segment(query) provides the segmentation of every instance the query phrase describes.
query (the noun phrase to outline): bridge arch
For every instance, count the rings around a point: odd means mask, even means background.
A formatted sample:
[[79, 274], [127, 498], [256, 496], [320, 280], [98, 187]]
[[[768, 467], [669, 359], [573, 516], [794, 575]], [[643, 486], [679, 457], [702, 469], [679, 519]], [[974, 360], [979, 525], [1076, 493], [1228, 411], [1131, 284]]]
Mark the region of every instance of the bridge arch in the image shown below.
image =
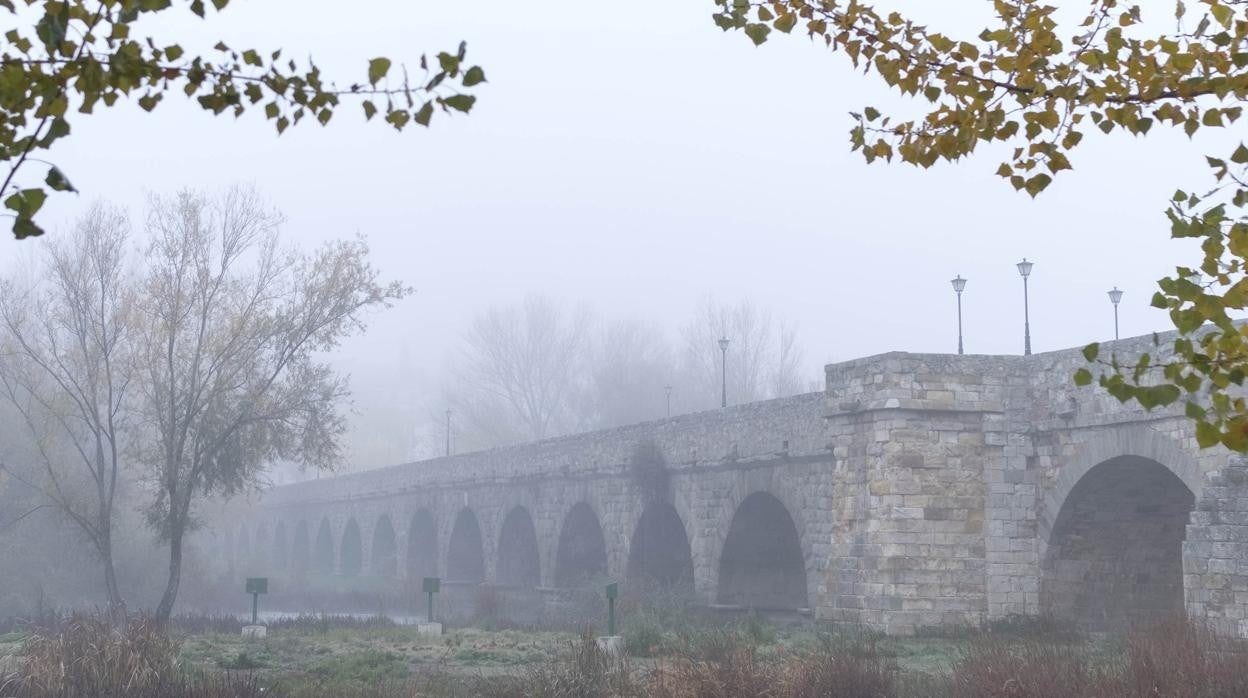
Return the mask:
[[606, 542], [599, 517], [587, 502], [581, 501], [574, 505], [565, 517], [560, 530], [556, 558], [554, 583], [556, 587], [567, 588], [582, 586], [596, 578], [605, 576], [608, 570]]
[[530, 588], [538, 586], [540, 582], [540, 563], [538, 543], [535, 526], [528, 510], [523, 506], [515, 506], [505, 517], [499, 534], [498, 555], [496, 574], [498, 583], [505, 585]]
[[297, 576], [305, 576], [311, 568], [311, 551], [307, 521], [301, 520], [296, 526], [292, 540], [291, 555], [291, 570]]
[[362, 570], [363, 556], [360, 530], [355, 518], [350, 518], [344, 528], [341, 546], [340, 574], [347, 577], [354, 577], [359, 575]]
[[323, 518], [318, 529], [313, 557], [313, 570], [318, 574], [327, 576], [335, 573], [335, 567], [334, 546], [330, 523], [328, 518]]
[[1187, 526], [1197, 495], [1182, 475], [1167, 463], [1138, 455], [1121, 455], [1108, 458], [1086, 470], [1067, 492], [1042, 540], [1044, 553], [1041, 559], [1039, 599], [1041, 614], [1071, 619], [1093, 631], [1124, 630], [1138, 624], [1153, 623], [1184, 612], [1183, 546]]
[[689, 534], [680, 515], [673, 504], [660, 500], [655, 500], [646, 505], [633, 530], [629, 546], [626, 575], [630, 584], [645, 587], [657, 587], [664, 590], [681, 593], [693, 592], [693, 560]]
[[425, 577], [438, 576], [438, 559], [437, 528], [434, 516], [426, 509], [421, 509], [414, 514], [409, 524], [407, 543], [406, 573], [409, 580], [419, 580]]
[[483, 540], [480, 525], [474, 512], [465, 506], [458, 513], [452, 528], [447, 551], [447, 577], [449, 581], [474, 583], [484, 582], [485, 577]]
[[370, 575], [385, 578], [393, 578], [397, 576], [398, 564], [398, 551], [395, 531], [389, 516], [384, 514], [378, 518], [374, 528], [370, 549], [369, 570]]
[[1100, 464], [1120, 456], [1137, 456], [1163, 465], [1184, 483], [1194, 496], [1199, 498], [1204, 486], [1204, 476], [1200, 463], [1173, 439], [1153, 429], [1143, 426], [1133, 426], [1115, 429], [1081, 444], [1073, 457], [1061, 467], [1052, 485], [1046, 489], [1039, 515], [1039, 540], [1044, 542], [1049, 540], [1058, 514], [1074, 488], [1087, 473]]
[[280, 572], [287, 572], [289, 564], [289, 551], [287, 537], [287, 530], [285, 521], [279, 521], [275, 526], [274, 533], [273, 550], [272, 548], [274, 568]]
[[755, 491], [744, 498], [734, 511], [719, 555], [717, 593], [717, 602], [755, 608], [792, 609], [809, 607], [805, 554], [798, 528], [789, 510], [779, 498], [767, 491]]

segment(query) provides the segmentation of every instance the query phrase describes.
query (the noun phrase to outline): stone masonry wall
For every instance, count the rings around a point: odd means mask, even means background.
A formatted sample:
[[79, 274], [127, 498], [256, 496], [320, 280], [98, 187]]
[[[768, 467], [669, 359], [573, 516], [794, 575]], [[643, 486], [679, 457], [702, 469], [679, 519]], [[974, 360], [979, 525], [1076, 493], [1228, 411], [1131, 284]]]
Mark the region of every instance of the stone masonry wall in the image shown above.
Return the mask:
[[841, 548], [842, 556], [831, 564], [837, 575], [837, 590], [820, 614], [831, 619], [861, 623], [890, 632], [907, 633], [926, 626], [978, 623], [985, 619], [988, 553], [985, 546], [988, 488], [986, 474], [1001, 460], [1004, 443], [1003, 405], [1016, 378], [1009, 373], [1009, 362], [993, 357], [891, 354], [827, 367], [829, 432], [864, 491], [863, 505], [851, 516], [855, 545]]
[[[686, 529], [698, 600], [714, 604], [725, 539], [739, 505], [754, 492], [778, 499], [796, 527], [805, 565], [809, 602], [818, 618], [904, 634], [931, 625], [974, 624], [1012, 614], [1049, 612], [1071, 600], [1041, 590], [1080, 587], [1080, 569], [1119, 569], [1114, 559], [1070, 559], [1080, 550], [1098, 550], [1102, 557], [1125, 545], [1074, 546], [1049, 554], [1059, 516], [1084, 476], [1103, 463], [1128, 455], [1162, 467], [1175, 475], [1168, 502], [1196, 501], [1181, 551], [1186, 607], [1193, 613], [1238, 623], [1248, 602], [1232, 553], [1240, 553], [1233, 529], [1247, 496], [1232, 496], [1228, 454], [1222, 449], [1199, 450], [1180, 407], [1150, 413], [1118, 402], [1095, 387], [1075, 388], [1072, 373], [1086, 362], [1077, 349], [1028, 356], [964, 356], [893, 353], [827, 366], [825, 392], [766, 402], [275, 488], [256, 501], [226, 505], [231, 524], [292, 532], [301, 521], [314, 539], [322, 520], [329, 525], [337, 554], [347, 522], [355, 521], [361, 533], [363, 569], [370, 569], [372, 534], [383, 517], [394, 527], [400, 577], [408, 567], [409, 522], [424, 512], [435, 521], [439, 570], [446, 571], [447, 542], [454, 519], [466, 508], [480, 523], [487, 581], [496, 581], [502, 521], [518, 506], [531, 516], [537, 536], [541, 585], [552, 586], [560, 531], [572, 506], [585, 502], [602, 527], [610, 576], [622, 576], [645, 499], [627, 466], [639, 442], [654, 441], [670, 465], [669, 501]], [[1150, 337], [1108, 343], [1102, 351], [1129, 359], [1154, 347]], [[203, 543], [228, 560], [233, 536], [214, 529]], [[1140, 496], [1124, 489], [1118, 511], [1135, 512]], [[1102, 532], [1091, 519], [1080, 531]], [[1095, 504], [1081, 501], [1078, 511], [1095, 511]], [[1162, 599], [1164, 584], [1145, 594]], [[1114, 492], [1114, 481], [1096, 491]]]

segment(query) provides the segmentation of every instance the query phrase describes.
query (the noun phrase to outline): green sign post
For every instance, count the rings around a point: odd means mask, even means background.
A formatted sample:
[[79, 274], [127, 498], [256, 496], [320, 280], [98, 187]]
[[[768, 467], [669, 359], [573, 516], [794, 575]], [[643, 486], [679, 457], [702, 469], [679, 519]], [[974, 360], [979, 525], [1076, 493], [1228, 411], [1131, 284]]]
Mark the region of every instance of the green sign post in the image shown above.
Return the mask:
[[258, 625], [258, 596], [261, 594], [267, 594], [267, 578], [246, 578], [246, 593], [253, 594], [252, 625]]
[[608, 636], [615, 636], [615, 602], [618, 595], [618, 583], [613, 582], [606, 585], [606, 595], [608, 602], [608, 608], [609, 612], [608, 621]]
[[436, 577], [423, 577], [422, 589], [427, 595], [427, 620], [430, 624], [434, 622], [434, 603], [433, 598], [434, 594], [440, 591], [440, 578]]

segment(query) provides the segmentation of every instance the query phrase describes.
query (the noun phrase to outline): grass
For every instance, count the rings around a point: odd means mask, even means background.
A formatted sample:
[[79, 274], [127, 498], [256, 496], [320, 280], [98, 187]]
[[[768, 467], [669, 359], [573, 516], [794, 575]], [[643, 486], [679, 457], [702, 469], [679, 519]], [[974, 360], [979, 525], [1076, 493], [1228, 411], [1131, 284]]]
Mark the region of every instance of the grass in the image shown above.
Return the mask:
[[358, 682], [372, 684], [397, 681], [407, 678], [411, 672], [408, 664], [402, 656], [394, 652], [370, 650], [361, 653], [344, 656], [334, 656], [323, 659], [311, 669], [311, 674], [321, 678], [329, 678], [346, 682]]
[[287, 696], [480, 696], [491, 698], [518, 696], [656, 696], [663, 698], [844, 695], [883, 698], [1005, 698], [1093, 695], [1109, 698], [1145, 695], [1223, 697], [1248, 695], [1248, 645], [1218, 641], [1199, 627], [1180, 622], [1124, 638], [1089, 638], [1043, 621], [1014, 619], [977, 630], [899, 638], [863, 632], [822, 632], [810, 627], [783, 627], [752, 616], [725, 623], [674, 610], [651, 614], [638, 610], [623, 619], [628, 659], [601, 654], [591, 631], [580, 633], [457, 628], [438, 638], [420, 637], [414, 628], [376, 620], [313, 618], [270, 626], [267, 639], [245, 639], [223, 622], [208, 619], [174, 624], [168, 636], [138, 618], [127, 630], [114, 629], [97, 617], [69, 617], [50, 627], [0, 634], [0, 695], [100, 695]]

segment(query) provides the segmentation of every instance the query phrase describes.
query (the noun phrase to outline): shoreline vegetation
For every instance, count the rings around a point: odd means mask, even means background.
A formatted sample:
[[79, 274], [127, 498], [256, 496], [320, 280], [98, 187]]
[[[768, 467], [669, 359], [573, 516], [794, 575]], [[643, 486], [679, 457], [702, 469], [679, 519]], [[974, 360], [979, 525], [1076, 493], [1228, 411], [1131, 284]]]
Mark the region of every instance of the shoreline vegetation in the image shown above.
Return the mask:
[[134, 615], [121, 627], [101, 613], [46, 613], [40, 618], [0, 620], [0, 696], [192, 696], [198, 698], [278, 696], [297, 698], [316, 696], [476, 696], [506, 698], [523, 696], [704, 698], [841, 696], [881, 698], [1057, 698], [1063, 696], [1197, 696], [1215, 698], [1248, 695], [1248, 644], [1217, 638], [1203, 628], [1179, 618], [1121, 634], [1087, 635], [1047, 619], [1013, 618], [973, 630], [932, 631], [913, 637], [892, 637], [852, 630], [774, 624], [754, 615], [738, 621], [714, 622], [669, 609], [640, 610], [625, 618], [621, 626], [626, 652], [614, 656], [600, 651], [592, 627], [578, 632], [459, 626], [436, 638], [420, 637], [414, 626], [399, 624], [383, 616], [305, 615], [274, 619], [264, 640], [241, 638], [242, 620], [228, 615], [176, 615], [164, 631], [147, 615]]

